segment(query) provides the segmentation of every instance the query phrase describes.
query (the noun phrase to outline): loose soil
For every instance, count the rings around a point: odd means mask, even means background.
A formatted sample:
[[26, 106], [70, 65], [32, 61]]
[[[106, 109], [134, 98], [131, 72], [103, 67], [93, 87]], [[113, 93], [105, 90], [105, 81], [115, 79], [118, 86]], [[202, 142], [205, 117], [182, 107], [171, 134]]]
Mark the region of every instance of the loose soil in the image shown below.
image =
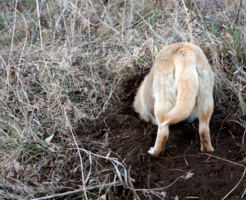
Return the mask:
[[[135, 93], [146, 72], [144, 72], [131, 78], [122, 84], [125, 94], [115, 108], [102, 113], [97, 120], [83, 122], [76, 132], [87, 149], [95, 153], [106, 156], [107, 152], [111, 152], [110, 157], [115, 157], [127, 167], [130, 171], [130, 177], [136, 180], [133, 184], [135, 189], [150, 189], [168, 187], [155, 193], [148, 191], [144, 192], [138, 191], [137, 194], [140, 199], [165, 199], [173, 199], [177, 196], [180, 199], [222, 199], [237, 185], [236, 189], [229, 195], [227, 199], [240, 199], [246, 186], [246, 178], [244, 177], [245, 151], [244, 128], [235, 122], [229, 120], [230, 116], [216, 107], [210, 123], [210, 128], [212, 144], [215, 150], [212, 154], [204, 154], [200, 152], [200, 141], [198, 131], [198, 119], [192, 124], [187, 124], [181, 123], [170, 127], [170, 135], [163, 153], [164, 154], [157, 158], [150, 157], [147, 152], [154, 144], [156, 138], [157, 126], [145, 122], [139, 119], [137, 115], [132, 108], [132, 104]], [[92, 176], [106, 182], [113, 181], [115, 170], [111, 163], [103, 159], [93, 160], [94, 165], [98, 169], [92, 172]], [[132, 191], [123, 186], [114, 188], [111, 194], [112, 199], [133, 199], [134, 195]], [[89, 171], [89, 164], [86, 170]]]

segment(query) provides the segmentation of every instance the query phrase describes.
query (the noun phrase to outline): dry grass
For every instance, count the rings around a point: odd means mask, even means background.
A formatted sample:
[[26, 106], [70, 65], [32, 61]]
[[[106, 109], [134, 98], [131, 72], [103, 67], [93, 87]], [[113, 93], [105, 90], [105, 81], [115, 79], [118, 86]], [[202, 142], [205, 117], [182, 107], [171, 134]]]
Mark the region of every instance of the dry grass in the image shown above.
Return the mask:
[[[0, 4], [1, 8], [0, 13], [0, 98], [1, 102], [0, 135], [0, 198], [29, 199], [52, 194], [67, 187], [67, 182], [71, 181], [70, 187], [71, 191], [84, 183], [90, 183], [90, 172], [83, 173], [84, 157], [96, 159], [99, 155], [82, 148], [73, 133], [72, 127], [78, 122], [86, 118], [92, 120], [97, 117], [119, 99], [118, 95], [123, 92], [119, 87], [122, 81], [130, 75], [138, 72], [140, 68], [150, 68], [157, 53], [165, 45], [176, 42], [191, 41], [202, 47], [206, 54], [216, 75], [216, 88], [215, 92], [216, 104], [224, 110], [233, 112], [232, 118], [245, 126], [245, 92], [246, 74], [244, 70], [246, 49], [245, 24], [246, 4], [240, 5], [240, 1], [221, 0], [215, 1], [184, 0], [152, 1], [139, 0], [133, 1], [114, 0], [106, 1], [81, 0], [53, 1], [34, 0], [28, 1], [24, 0], [12, 1], [2, 0]], [[65, 172], [69, 170], [68, 163], [76, 162], [76, 158], [80, 160], [81, 170], [80, 176], [75, 179]], [[100, 190], [94, 193], [84, 192], [86, 198], [100, 196], [105, 192]], [[14, 163], [16, 159], [24, 168], [23, 174], [18, 173]], [[126, 169], [121, 164], [111, 160], [116, 169]], [[53, 135], [52, 142], [44, 140]], [[116, 170], [119, 178], [121, 172]], [[37, 14], [41, 14], [39, 22]], [[125, 173], [125, 177], [129, 182], [129, 178]], [[72, 166], [73, 171], [78, 166]], [[87, 189], [84, 184], [83, 191]]]

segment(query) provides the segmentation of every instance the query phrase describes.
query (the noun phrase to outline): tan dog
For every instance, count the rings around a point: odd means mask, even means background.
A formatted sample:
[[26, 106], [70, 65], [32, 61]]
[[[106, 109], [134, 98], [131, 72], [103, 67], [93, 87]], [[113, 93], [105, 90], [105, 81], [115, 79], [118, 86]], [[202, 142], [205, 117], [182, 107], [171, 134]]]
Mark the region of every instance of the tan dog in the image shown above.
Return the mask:
[[193, 122], [195, 118], [199, 117], [199, 131], [201, 143], [201, 152], [213, 152], [214, 150], [211, 144], [210, 138], [209, 123], [211, 115], [213, 111], [213, 95], [212, 93], [214, 81], [213, 73], [207, 60], [202, 50], [197, 46], [191, 43], [176, 43], [165, 47], [160, 51], [156, 57], [155, 62], [149, 73], [141, 84], [137, 92], [134, 102], [135, 111], [140, 114], [140, 117], [146, 121], [151, 120], [154, 124], [158, 125], [158, 130], [155, 145], [147, 152], [156, 158], [162, 151], [169, 136], [169, 125], [177, 123], [187, 119], [188, 124], [189, 123]]

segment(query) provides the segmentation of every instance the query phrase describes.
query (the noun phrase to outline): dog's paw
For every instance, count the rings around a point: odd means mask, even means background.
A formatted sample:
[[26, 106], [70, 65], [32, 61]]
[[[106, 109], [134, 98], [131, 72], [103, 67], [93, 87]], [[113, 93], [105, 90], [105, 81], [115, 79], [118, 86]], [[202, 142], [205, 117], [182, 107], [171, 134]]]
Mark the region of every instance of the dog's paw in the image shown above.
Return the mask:
[[214, 152], [214, 149], [212, 145], [207, 151], [207, 152], [211, 153]]
[[209, 147], [205, 148], [201, 146], [201, 150], [200, 148], [201, 152], [206, 153], [204, 152], [210, 153], [214, 152], [214, 149], [212, 145]]
[[154, 148], [155, 147], [151, 147], [149, 151], [148, 150], [148, 154], [152, 156], [152, 157], [156, 157], [159, 156], [155, 153]]

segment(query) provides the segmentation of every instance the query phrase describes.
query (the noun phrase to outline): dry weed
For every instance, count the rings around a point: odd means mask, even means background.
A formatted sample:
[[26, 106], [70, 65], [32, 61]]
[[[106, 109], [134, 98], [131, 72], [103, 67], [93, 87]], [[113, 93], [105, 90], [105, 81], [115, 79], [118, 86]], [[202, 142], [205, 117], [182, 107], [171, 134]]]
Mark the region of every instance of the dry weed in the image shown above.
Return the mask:
[[[97, 162], [97, 156], [110, 161], [121, 184], [130, 184], [131, 180], [123, 163], [110, 158], [102, 145], [96, 154], [86, 150], [90, 141], [86, 144], [80, 144], [72, 128], [78, 122], [86, 118], [92, 120], [98, 117], [100, 113], [111, 107], [113, 103], [119, 100], [119, 95], [124, 92], [119, 87], [122, 81], [131, 74], [138, 72], [140, 68], [150, 68], [157, 53], [165, 45], [176, 42], [191, 41], [202, 47], [209, 59], [216, 76], [216, 106], [221, 106], [224, 110], [231, 109], [237, 111], [232, 118], [239, 121], [244, 127], [245, 103], [245, 84], [246, 80], [244, 68], [246, 47], [245, 32], [245, 12], [246, 4], [228, 0], [208, 1], [190, 0], [147, 1], [143, 0], [129, 1], [116, 0], [104, 1], [82, 0], [32, 1], [12, 1], [2, 0], [0, 6], [5, 9], [0, 10], [0, 42], [1, 46], [0, 59], [0, 99], [1, 103], [0, 134], [0, 197], [15, 199], [28, 199], [62, 192], [69, 182], [70, 191], [83, 185], [84, 198], [97, 198], [106, 192], [101, 189], [92, 194], [86, 190], [86, 186], [93, 181], [90, 176], [91, 169], [95, 167], [90, 160]], [[85, 161], [89, 161], [90, 171], [84, 171], [83, 165], [88, 165]], [[23, 172], [19, 174], [16, 166]], [[104, 184], [98, 180], [94, 180], [99, 184]], [[79, 162], [80, 166], [74, 164]]]

